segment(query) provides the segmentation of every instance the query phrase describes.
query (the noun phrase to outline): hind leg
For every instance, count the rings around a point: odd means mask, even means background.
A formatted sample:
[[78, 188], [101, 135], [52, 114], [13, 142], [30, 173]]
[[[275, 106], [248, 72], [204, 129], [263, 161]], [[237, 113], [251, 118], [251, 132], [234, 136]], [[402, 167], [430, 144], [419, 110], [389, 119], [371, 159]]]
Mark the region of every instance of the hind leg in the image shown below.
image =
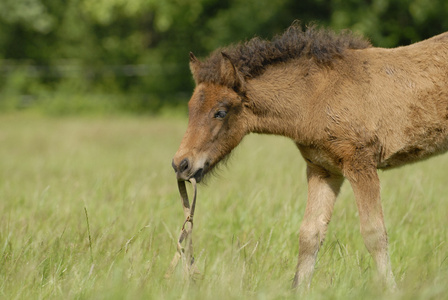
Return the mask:
[[304, 218], [300, 227], [299, 240], [299, 251], [297, 268], [293, 284], [293, 288], [303, 285], [309, 286], [313, 275], [316, 258], [320, 246], [323, 242], [332, 213], [335, 201], [341, 186], [344, 179], [342, 176], [330, 174], [329, 172], [315, 165], [309, 164], [307, 168], [308, 190], [308, 198]]

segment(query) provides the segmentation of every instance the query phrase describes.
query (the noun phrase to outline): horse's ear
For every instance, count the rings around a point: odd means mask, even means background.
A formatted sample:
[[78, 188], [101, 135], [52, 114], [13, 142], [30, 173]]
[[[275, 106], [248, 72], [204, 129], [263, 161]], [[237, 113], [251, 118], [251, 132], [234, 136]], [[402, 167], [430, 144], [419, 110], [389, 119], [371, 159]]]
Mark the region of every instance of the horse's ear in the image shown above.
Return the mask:
[[230, 56], [224, 52], [221, 52], [222, 56], [220, 71], [220, 75], [223, 81], [228, 85], [238, 92], [243, 92], [245, 87], [244, 77], [232, 62]]
[[196, 83], [198, 82], [197, 77], [199, 70], [201, 62], [200, 64], [200, 62], [192, 52], [189, 53], [190, 61], [190, 69], [193, 77]]

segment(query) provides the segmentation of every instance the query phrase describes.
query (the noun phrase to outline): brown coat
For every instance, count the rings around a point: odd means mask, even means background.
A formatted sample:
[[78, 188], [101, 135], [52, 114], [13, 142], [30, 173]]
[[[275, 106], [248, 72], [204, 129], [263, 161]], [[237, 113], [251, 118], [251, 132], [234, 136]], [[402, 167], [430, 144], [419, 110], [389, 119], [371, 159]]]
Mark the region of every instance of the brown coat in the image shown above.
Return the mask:
[[323, 240], [341, 184], [346, 177], [353, 188], [360, 216], [361, 231], [367, 248], [372, 255], [381, 275], [391, 286], [395, 285], [387, 251], [387, 237], [380, 200], [380, 186], [376, 169], [388, 169], [421, 160], [448, 151], [448, 32], [409, 46], [389, 49], [371, 47], [369, 43], [346, 32], [340, 35], [313, 27], [303, 31], [296, 23], [282, 35], [270, 41], [255, 39], [243, 44], [217, 51], [203, 62], [190, 55], [190, 64], [197, 86], [189, 103], [190, 118], [187, 131], [172, 163], [180, 181], [195, 177], [198, 181], [237, 146], [244, 136], [251, 132], [282, 135], [293, 139], [307, 163], [308, 187], [308, 202], [300, 232], [300, 250], [294, 286], [310, 282], [318, 249]]

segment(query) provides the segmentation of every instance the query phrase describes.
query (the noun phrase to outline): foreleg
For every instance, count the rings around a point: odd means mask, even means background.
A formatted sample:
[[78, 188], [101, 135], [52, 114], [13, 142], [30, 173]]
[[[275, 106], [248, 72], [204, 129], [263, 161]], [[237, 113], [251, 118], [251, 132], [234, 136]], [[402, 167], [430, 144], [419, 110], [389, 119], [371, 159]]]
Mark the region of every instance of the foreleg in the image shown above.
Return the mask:
[[324, 240], [328, 225], [330, 221], [335, 201], [341, 186], [344, 179], [342, 176], [331, 174], [324, 169], [314, 165], [309, 164], [307, 168], [308, 190], [308, 198], [304, 218], [301, 225], [299, 235], [299, 251], [297, 268], [293, 284], [294, 289], [300, 285], [305, 285], [309, 286], [313, 275], [316, 258], [319, 249]]

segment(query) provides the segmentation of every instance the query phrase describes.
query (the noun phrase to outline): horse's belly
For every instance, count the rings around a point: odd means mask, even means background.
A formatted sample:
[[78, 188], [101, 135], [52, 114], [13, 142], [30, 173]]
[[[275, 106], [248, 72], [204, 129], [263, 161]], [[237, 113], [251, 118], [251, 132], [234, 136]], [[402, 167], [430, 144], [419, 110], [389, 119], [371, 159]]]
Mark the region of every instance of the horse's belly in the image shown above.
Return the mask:
[[383, 159], [380, 158], [378, 162], [378, 169], [387, 169], [399, 167], [403, 165], [427, 159], [433, 156], [439, 155], [448, 151], [448, 137], [445, 135], [442, 141], [431, 143], [417, 143], [405, 147]]

